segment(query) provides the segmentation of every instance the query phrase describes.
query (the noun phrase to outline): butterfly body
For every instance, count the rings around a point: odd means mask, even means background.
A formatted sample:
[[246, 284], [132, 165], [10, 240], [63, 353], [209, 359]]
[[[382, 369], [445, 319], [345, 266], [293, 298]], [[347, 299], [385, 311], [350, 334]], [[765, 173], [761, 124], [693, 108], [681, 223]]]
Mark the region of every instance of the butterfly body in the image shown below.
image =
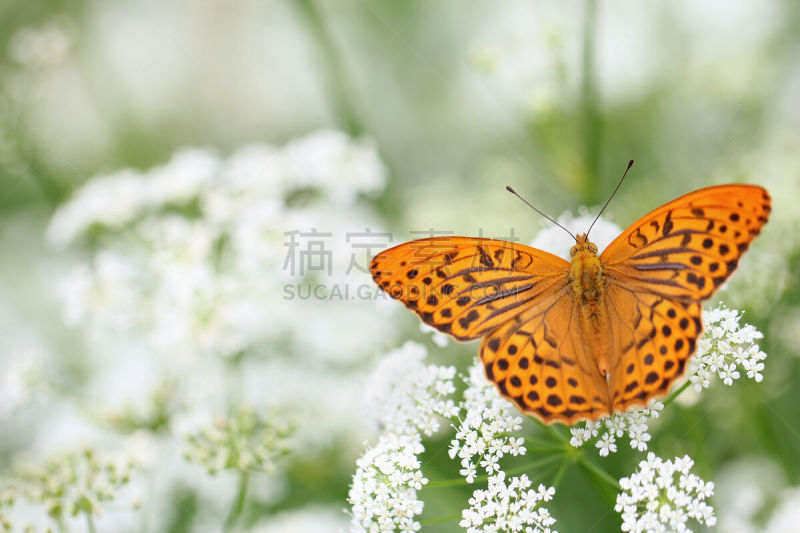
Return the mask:
[[577, 236], [568, 261], [544, 251], [503, 240], [445, 236], [412, 241], [379, 253], [370, 264], [373, 280], [392, 297], [402, 302], [426, 323], [462, 342], [482, 338], [479, 354], [487, 378], [495, 384], [500, 394], [515, 403], [521, 411], [535, 415], [547, 423], [557, 421], [569, 424], [644, 405], [652, 398], [668, 394], [671, 384], [682, 376], [702, 332], [701, 303], [711, 297], [737, 267], [740, 258], [766, 223], [771, 209], [770, 195], [761, 187], [746, 185], [723, 185], [695, 191], [668, 203], [641, 217], [600, 253], [585, 233]]
[[571, 260], [569, 276], [569, 284], [571, 291], [571, 296], [579, 301], [587, 318], [596, 317], [600, 312], [603, 303], [602, 299], [605, 291], [605, 275], [603, 266], [597, 254], [595, 245], [589, 242], [585, 235], [579, 235], [577, 240], [585, 239], [594, 249], [577, 245], [574, 249]]
[[583, 332], [586, 339], [590, 341], [586, 349], [592, 351], [599, 373], [605, 377], [608, 372], [608, 349], [606, 332], [608, 331], [608, 311], [605, 300], [606, 288], [605, 272], [601, 261], [597, 254], [597, 247], [588, 240], [588, 235], [580, 234], [576, 236], [577, 244], [571, 249], [571, 261], [568, 279], [569, 295], [580, 308], [581, 319], [579, 325]]

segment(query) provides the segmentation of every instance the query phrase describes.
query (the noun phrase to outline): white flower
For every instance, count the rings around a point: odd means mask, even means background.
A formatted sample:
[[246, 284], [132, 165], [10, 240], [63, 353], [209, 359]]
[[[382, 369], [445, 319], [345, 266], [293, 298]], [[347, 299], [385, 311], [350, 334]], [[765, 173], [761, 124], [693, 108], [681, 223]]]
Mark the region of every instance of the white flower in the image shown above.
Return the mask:
[[[181, 446], [189, 458], [210, 470], [273, 470], [268, 482], [279, 492], [285, 472], [275, 468], [280, 452], [302, 453], [309, 457], [335, 445], [348, 449], [362, 441], [368, 428], [359, 412], [364, 367], [395, 325], [379, 316], [394, 311], [351, 301], [330, 302], [297, 293], [314, 282], [351, 288], [371, 282], [367, 274], [356, 271], [344, 277], [352, 249], [341, 249], [347, 232], [381, 231], [374, 214], [356, 199], [381, 189], [387, 176], [372, 143], [327, 130], [293, 142], [290, 146], [250, 145], [222, 158], [215, 150], [181, 149], [161, 166], [143, 170], [121, 170], [89, 179], [53, 214], [47, 236], [55, 247], [70, 249], [63, 257], [73, 264], [57, 270], [58, 295], [69, 323], [88, 339], [73, 367], [81, 368], [80, 407], [116, 429], [153, 431], [178, 428], [180, 420], [195, 415], [204, 421], [185, 439], [162, 439], [157, 455], [163, 459]], [[334, 256], [333, 276], [308, 280], [289, 263], [303, 261], [300, 252], [309, 248], [302, 239], [294, 250], [289, 247], [287, 233], [308, 232], [313, 228], [333, 234], [323, 244]], [[180, 483], [197, 488], [203, 502], [213, 481], [202, 470], [179, 459], [181, 472], [170, 478], [158, 472], [161, 485]], [[283, 421], [262, 418], [273, 411], [307, 423], [291, 435], [291, 445], [273, 431]], [[442, 374], [431, 385], [431, 395], [447, 396], [447, 378]], [[202, 511], [218, 520], [217, 499]], [[232, 405], [253, 406], [250, 415], [230, 411]], [[353, 248], [362, 266], [370, 263], [365, 250]], [[299, 166], [311, 168], [304, 183], [297, 182]], [[421, 425], [419, 431], [432, 432], [439, 422], [434, 419]], [[17, 402], [16, 393], [8, 402], [0, 389], [0, 408]], [[166, 498], [157, 498], [155, 515], [168, 504]], [[211, 413], [230, 413], [228, 417], [215, 420]], [[2, 384], [19, 382], [17, 372]], [[290, 299], [285, 290], [290, 284], [294, 291]]]
[[374, 144], [368, 141], [354, 141], [341, 131], [323, 130], [287, 144], [285, 151], [293, 177], [292, 183], [296, 188], [315, 187], [320, 188], [337, 202], [345, 206], [352, 204], [358, 192], [370, 193], [378, 191], [383, 187], [386, 177], [386, 169], [378, 156]]
[[665, 461], [649, 452], [646, 460], [640, 462], [637, 471], [619, 481], [622, 492], [618, 494], [615, 511], [621, 514], [623, 522], [621, 531], [686, 531], [686, 521], [691, 518], [709, 527], [715, 525], [716, 521], [713, 509], [705, 500], [714, 493], [714, 485], [710, 482], [706, 482], [690, 472], [693, 462], [689, 456], [680, 457]]
[[417, 531], [421, 525], [413, 518], [422, 512], [423, 504], [415, 495], [428, 481], [423, 475], [417, 455], [424, 450], [421, 440], [423, 435], [431, 435], [440, 428], [439, 417], [454, 418], [460, 411], [450, 397], [456, 390], [453, 381], [456, 368], [422, 364], [427, 352], [424, 346], [408, 341], [400, 348], [384, 356], [368, 379], [367, 404], [372, 418], [382, 429], [378, 444], [367, 451], [358, 462], [348, 500], [352, 507], [352, 531], [386, 532], [393, 531]]
[[599, 455], [603, 456], [607, 456], [611, 453], [616, 453], [617, 447], [615, 443], [615, 439], [612, 433], [606, 433], [594, 444], [599, 450]]
[[421, 526], [414, 518], [423, 511], [423, 502], [417, 498], [417, 491], [429, 481], [421, 474], [421, 465], [417, 457], [424, 449], [420, 441], [413, 436], [384, 433], [374, 448], [368, 448], [364, 455], [357, 461], [357, 467], [348, 496], [348, 501], [351, 505], [351, 532], [367, 532], [416, 531]]
[[570, 428], [571, 436], [570, 444], [575, 447], [579, 447], [594, 438], [598, 439], [595, 444], [601, 456], [606, 456], [617, 451], [616, 440], [627, 433], [631, 448], [641, 451], [647, 450], [647, 444], [651, 438], [648, 426], [648, 419], [658, 418], [660, 413], [664, 406], [662, 402], [655, 400], [651, 400], [647, 408], [634, 408], [624, 413], [616, 413], [608, 417], [604, 417], [597, 420], [584, 422]]
[[[0, 488], [0, 527], [4, 526], [4, 511], [9, 516], [5, 519], [7, 524], [15, 523], [19, 527], [12, 530], [37, 530], [50, 531], [52, 527], [78, 515], [84, 515], [87, 520], [92, 521], [103, 514], [105, 507], [113, 508], [115, 512], [135, 509], [137, 503], [130, 500], [131, 493], [123, 490], [131, 483], [132, 475], [140, 473], [138, 465], [124, 453], [100, 451], [85, 447], [24, 463], [13, 478], [4, 480], [4, 484]], [[47, 524], [37, 521], [36, 525], [28, 522], [36, 515], [51, 519], [53, 523]]]
[[291, 431], [289, 423], [278, 413], [270, 413], [266, 416], [261, 416], [249, 408], [240, 407], [229, 417], [218, 417], [198, 430], [187, 435], [184, 456], [188, 461], [200, 464], [213, 474], [221, 470], [230, 469], [242, 472], [251, 471], [272, 472], [276, 467], [277, 458], [289, 452], [288, 437]]
[[456, 391], [453, 381], [456, 371], [452, 366], [446, 367], [422, 364], [427, 352], [423, 345], [408, 341], [400, 348], [391, 352], [383, 357], [368, 379], [367, 398], [367, 406], [372, 418], [384, 431], [396, 434], [416, 435], [420, 433], [430, 436], [440, 428], [439, 417], [452, 418], [458, 414], [458, 408], [450, 397]]
[[147, 203], [147, 183], [137, 172], [130, 170], [122, 170], [110, 175], [93, 178], [73, 193], [69, 201], [61, 206], [54, 215], [48, 229], [48, 237], [51, 243], [60, 247], [67, 246], [75, 239], [96, 226], [118, 229], [136, 217]]
[[728, 387], [741, 377], [740, 369], [751, 379], [761, 383], [763, 379], [764, 360], [767, 355], [761, 350], [756, 342], [764, 336], [751, 325], [740, 326], [741, 312], [723, 307], [703, 311], [704, 335], [698, 340], [697, 351], [688, 366], [689, 378], [698, 392], [710, 386], [712, 376], [716, 374]]
[[502, 471], [489, 477], [487, 489], [476, 489], [469, 501], [470, 507], [462, 511], [462, 519], [459, 524], [469, 533], [482, 533], [488, 531], [500, 531], [512, 533], [523, 532], [558, 533], [550, 528], [555, 524], [555, 520], [541, 503], [550, 501], [555, 493], [555, 489], [540, 484], [536, 490], [531, 488], [532, 484], [526, 475], [510, 478], [506, 484], [506, 474]]
[[524, 455], [526, 451], [521, 438], [513, 438], [510, 434], [521, 429], [522, 421], [518, 411], [512, 404], [500, 397], [491, 383], [484, 377], [482, 367], [477, 362], [471, 366], [461, 407], [464, 411], [463, 417], [456, 428], [456, 434], [449, 451], [451, 458], [459, 457], [461, 465], [460, 474], [466, 477], [468, 483], [474, 483], [478, 465], [490, 475], [499, 471], [498, 461], [504, 454], [517, 455]]

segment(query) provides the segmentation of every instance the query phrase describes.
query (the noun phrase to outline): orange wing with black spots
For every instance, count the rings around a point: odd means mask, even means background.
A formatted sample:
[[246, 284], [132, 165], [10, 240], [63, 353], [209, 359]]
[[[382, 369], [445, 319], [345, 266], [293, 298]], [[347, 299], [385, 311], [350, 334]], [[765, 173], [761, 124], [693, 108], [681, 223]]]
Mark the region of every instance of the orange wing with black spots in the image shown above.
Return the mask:
[[631, 407], [645, 405], [653, 397], [665, 395], [674, 381], [683, 375], [687, 361], [694, 354], [697, 339], [702, 334], [701, 307], [699, 303], [687, 303], [652, 293], [632, 291], [619, 285], [611, 285], [608, 290], [609, 315], [611, 351], [614, 357], [611, 363], [608, 386], [614, 411], [623, 412]]
[[547, 422], [560, 421], [570, 424], [580, 419], [597, 418], [611, 411], [606, 381], [599, 372], [580, 329], [577, 316], [581, 312], [569, 291], [569, 263], [549, 253], [507, 241], [459, 237], [437, 237], [409, 242], [378, 254], [371, 263], [374, 281], [389, 294], [417, 313], [424, 322], [462, 341], [485, 337], [480, 348], [480, 356], [487, 376], [504, 396], [512, 400], [524, 412], [535, 414]]
[[764, 188], [747, 185], [724, 185], [698, 190], [666, 204], [638, 220], [608, 246], [600, 256], [606, 273], [612, 344], [609, 383], [615, 411], [623, 411], [632, 406], [646, 404], [651, 397], [666, 394], [674, 380], [683, 375], [686, 362], [694, 353], [697, 338], [702, 334], [701, 302], [710, 298], [735, 270], [742, 255], [767, 221], [771, 210], [770, 196]]
[[609, 245], [599, 256], [612, 282], [637, 291], [652, 292], [690, 302], [698, 302], [710, 298], [715, 291], [735, 270], [742, 255], [767, 221], [771, 210], [770, 196], [764, 188], [748, 185], [723, 185], [695, 191], [670, 202], [639, 219]]
[[577, 235], [571, 264], [546, 252], [506, 241], [460, 237], [436, 237], [403, 244], [378, 254], [370, 264], [374, 281], [385, 291], [417, 313], [424, 322], [462, 341], [484, 337], [479, 354], [486, 374], [502, 395], [545, 422], [559, 421], [568, 424], [584, 419], [591, 420], [647, 403], [650, 398], [666, 394], [674, 381], [681, 376], [702, 332], [701, 306], [736, 269], [739, 259], [768, 219], [771, 206], [769, 194], [759, 186], [729, 185], [701, 189], [677, 199], [642, 217], [610, 244], [600, 257], [586, 235]]
[[486, 336], [480, 347], [480, 355], [487, 377], [495, 383], [501, 394], [514, 402], [521, 411], [534, 414], [546, 422], [559, 421], [569, 425], [583, 419], [595, 419], [611, 413], [607, 382], [599, 372], [586, 336], [582, 334], [579, 316], [582, 311], [574, 298], [565, 297], [562, 287], [554, 287], [551, 291], [541, 296], [534, 305], [527, 309], [516, 318]]
[[390, 296], [401, 301], [427, 324], [462, 341], [479, 338], [517, 316], [536, 302], [537, 298], [565, 279], [570, 264], [554, 255], [522, 245], [500, 240], [444, 236], [412, 241], [379, 253], [371, 262], [372, 279]]

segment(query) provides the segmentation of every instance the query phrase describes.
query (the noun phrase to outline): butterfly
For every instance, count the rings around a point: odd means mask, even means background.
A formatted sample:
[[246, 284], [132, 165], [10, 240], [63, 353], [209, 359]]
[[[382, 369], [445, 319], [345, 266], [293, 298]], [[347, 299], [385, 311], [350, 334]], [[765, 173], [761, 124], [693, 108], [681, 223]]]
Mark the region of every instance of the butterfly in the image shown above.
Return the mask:
[[740, 258], [768, 220], [772, 202], [767, 191], [759, 186], [735, 184], [703, 188], [680, 197], [641, 217], [600, 252], [585, 234], [576, 234], [570, 262], [547, 252], [513, 242], [482, 238], [443, 236], [411, 241], [378, 253], [369, 264], [374, 282], [390, 296], [418, 314], [422, 321], [462, 342], [483, 338], [478, 353], [486, 375], [502, 396], [514, 402], [522, 412], [536, 416], [546, 423], [559, 422], [571, 425], [581, 420], [591, 420], [647, 404], [651, 398], [668, 394], [671, 384], [682, 375], [702, 333], [701, 307], [736, 269]]

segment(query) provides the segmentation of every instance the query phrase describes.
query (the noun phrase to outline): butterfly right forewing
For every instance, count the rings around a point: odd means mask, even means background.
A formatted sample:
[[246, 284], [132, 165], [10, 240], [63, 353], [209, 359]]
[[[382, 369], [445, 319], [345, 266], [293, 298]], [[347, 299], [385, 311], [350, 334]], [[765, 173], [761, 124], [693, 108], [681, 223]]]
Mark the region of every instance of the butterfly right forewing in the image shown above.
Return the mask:
[[601, 259], [611, 283], [621, 284], [631, 289], [647, 292], [653, 292], [688, 302], [698, 302], [710, 298], [735, 270], [742, 255], [767, 221], [771, 210], [771, 199], [765, 188], [749, 185], [725, 185], [702, 189], [683, 196], [658, 208], [635, 222], [603, 251]]
[[409, 242], [379, 253], [370, 264], [373, 280], [392, 297], [401, 301], [427, 324], [462, 341], [478, 338], [518, 316], [555, 283], [565, 277], [569, 267], [567, 262], [551, 254], [522, 245], [500, 240], [447, 236], [441, 236]]

